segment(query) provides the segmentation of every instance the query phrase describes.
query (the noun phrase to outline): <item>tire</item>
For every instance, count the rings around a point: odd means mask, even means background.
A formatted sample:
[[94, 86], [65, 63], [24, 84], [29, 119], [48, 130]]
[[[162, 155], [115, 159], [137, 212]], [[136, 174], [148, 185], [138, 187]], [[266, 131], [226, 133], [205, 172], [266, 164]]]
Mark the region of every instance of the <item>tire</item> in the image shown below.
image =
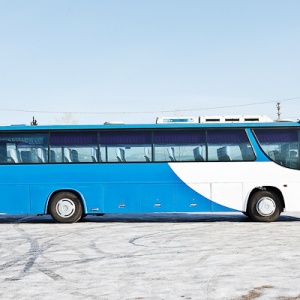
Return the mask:
[[277, 220], [281, 213], [283, 208], [282, 203], [277, 194], [269, 191], [258, 191], [249, 199], [247, 213], [252, 220], [260, 222], [272, 222]]
[[83, 214], [83, 210], [81, 202], [77, 195], [71, 192], [59, 192], [52, 197], [50, 201], [49, 207], [49, 211], [51, 215], [54, 220], [60, 223], [72, 223], [76, 222], [81, 219], [81, 218]]
[[85, 217], [87, 217], [87, 214], [83, 213], [78, 221], [80, 221], [78, 222], [84, 221]]

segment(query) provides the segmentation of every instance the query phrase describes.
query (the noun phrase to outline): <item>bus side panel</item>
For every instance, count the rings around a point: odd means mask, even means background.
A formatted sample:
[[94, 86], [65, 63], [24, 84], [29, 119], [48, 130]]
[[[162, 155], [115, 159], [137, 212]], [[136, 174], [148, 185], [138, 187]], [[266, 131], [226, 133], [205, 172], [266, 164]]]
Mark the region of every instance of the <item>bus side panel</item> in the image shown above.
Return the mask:
[[104, 187], [104, 201], [103, 208], [105, 213], [125, 213], [134, 212], [132, 213], [140, 212], [140, 188], [139, 184], [130, 184], [132, 183], [125, 184], [121, 184], [115, 183], [117, 184], [106, 184]]
[[225, 183], [212, 183], [211, 185], [212, 199], [212, 212], [227, 212], [234, 211], [236, 210], [218, 204], [218, 202], [224, 201], [225, 198], [226, 200], [226, 204], [227, 202], [229, 207], [235, 207], [240, 209], [238, 210], [243, 210], [243, 184], [241, 183], [231, 183], [227, 182]]
[[34, 184], [36, 185], [31, 185], [30, 192], [31, 190], [31, 195], [30, 199], [31, 205], [31, 213], [34, 214], [44, 214], [47, 203], [48, 198], [51, 193], [51, 190], [50, 185], [46, 185]]
[[288, 212], [295, 212], [300, 211], [300, 201], [299, 186], [299, 182], [291, 182], [283, 189], [281, 189], [285, 202], [285, 210]]
[[23, 184], [25, 185], [17, 184], [0, 184], [0, 213], [9, 214], [30, 214], [30, 196], [29, 185]]
[[[202, 195], [198, 193], [185, 184], [178, 184], [176, 185], [175, 208], [176, 212], [211, 212], [211, 201]], [[193, 186], [197, 185], [198, 190], [200, 190], [206, 195], [210, 195], [210, 183], [200, 183], [198, 184], [194, 184]]]
[[141, 201], [141, 212], [173, 212], [175, 208], [175, 204], [174, 200], [175, 196], [175, 184], [164, 184], [154, 183], [152, 184], [143, 184], [141, 187], [142, 194]]

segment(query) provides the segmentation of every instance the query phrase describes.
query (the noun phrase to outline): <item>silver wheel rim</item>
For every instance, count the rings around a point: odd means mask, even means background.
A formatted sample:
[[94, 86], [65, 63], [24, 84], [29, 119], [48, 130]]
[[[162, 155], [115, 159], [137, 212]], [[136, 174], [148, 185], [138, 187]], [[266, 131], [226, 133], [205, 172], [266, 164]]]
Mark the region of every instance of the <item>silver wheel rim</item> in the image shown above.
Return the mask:
[[274, 200], [271, 198], [267, 197], [263, 197], [257, 202], [256, 207], [258, 213], [262, 216], [270, 216], [274, 213], [276, 209], [276, 205]]
[[76, 207], [73, 201], [67, 198], [62, 198], [64, 199], [59, 200], [57, 204], [56, 205], [56, 211], [58, 215], [62, 218], [66, 218], [70, 217], [75, 213]]

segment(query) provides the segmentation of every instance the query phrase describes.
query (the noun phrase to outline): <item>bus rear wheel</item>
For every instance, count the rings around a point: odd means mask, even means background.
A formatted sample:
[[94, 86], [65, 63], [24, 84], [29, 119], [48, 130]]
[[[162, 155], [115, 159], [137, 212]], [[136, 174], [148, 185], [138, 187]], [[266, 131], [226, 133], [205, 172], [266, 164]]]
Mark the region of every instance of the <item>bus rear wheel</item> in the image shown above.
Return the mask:
[[79, 199], [77, 195], [71, 192], [64, 191], [66, 192], [60, 192], [56, 194], [51, 198], [49, 206], [49, 211], [53, 219], [61, 223], [72, 223], [76, 222], [81, 219], [81, 218], [83, 214], [83, 210], [80, 199]]
[[272, 222], [278, 219], [282, 210], [282, 204], [279, 198], [275, 193], [268, 191], [257, 191], [249, 200], [247, 213], [252, 220], [260, 222]]

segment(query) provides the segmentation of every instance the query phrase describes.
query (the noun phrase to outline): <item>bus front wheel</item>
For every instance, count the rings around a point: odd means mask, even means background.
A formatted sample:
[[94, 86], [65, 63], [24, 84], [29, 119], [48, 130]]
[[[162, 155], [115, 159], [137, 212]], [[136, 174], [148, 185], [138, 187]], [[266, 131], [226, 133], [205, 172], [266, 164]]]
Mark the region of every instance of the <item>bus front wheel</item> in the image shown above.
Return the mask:
[[66, 192], [60, 192], [56, 194], [52, 197], [50, 201], [49, 208], [50, 213], [54, 220], [61, 223], [72, 223], [76, 222], [81, 219], [83, 212], [83, 211], [80, 199], [74, 193], [65, 191]]
[[268, 191], [257, 191], [249, 200], [247, 213], [252, 220], [262, 222], [272, 222], [278, 219], [282, 210], [282, 204], [279, 198], [275, 193]]

